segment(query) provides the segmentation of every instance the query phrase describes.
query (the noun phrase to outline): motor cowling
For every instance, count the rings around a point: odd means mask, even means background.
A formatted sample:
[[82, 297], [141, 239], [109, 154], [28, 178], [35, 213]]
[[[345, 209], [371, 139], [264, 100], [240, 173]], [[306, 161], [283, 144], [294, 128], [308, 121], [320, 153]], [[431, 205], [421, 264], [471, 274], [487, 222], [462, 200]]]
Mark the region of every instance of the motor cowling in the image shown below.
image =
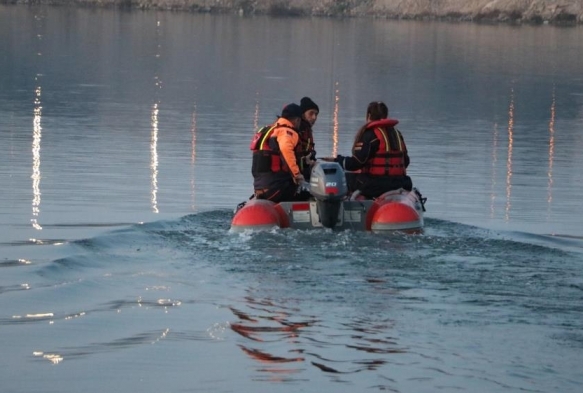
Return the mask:
[[345, 173], [341, 166], [335, 162], [326, 162], [318, 161], [312, 169], [310, 180], [310, 193], [316, 199], [318, 210], [319, 219], [323, 226], [329, 228], [334, 228], [337, 223], [341, 205], [348, 192]]
[[339, 201], [345, 198], [348, 192], [345, 173], [342, 167], [337, 162], [331, 162], [317, 161], [313, 167], [311, 172], [310, 183], [310, 192], [316, 200]]

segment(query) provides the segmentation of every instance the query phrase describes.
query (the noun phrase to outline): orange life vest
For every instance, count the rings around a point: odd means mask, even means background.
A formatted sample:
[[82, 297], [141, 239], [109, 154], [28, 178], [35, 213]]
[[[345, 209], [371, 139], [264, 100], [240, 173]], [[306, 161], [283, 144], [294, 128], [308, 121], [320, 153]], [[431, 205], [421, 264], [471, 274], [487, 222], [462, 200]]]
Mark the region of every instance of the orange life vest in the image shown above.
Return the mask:
[[380, 142], [378, 150], [363, 168], [363, 172], [373, 176], [393, 176], [397, 177], [406, 175], [405, 157], [406, 151], [406, 145], [400, 132], [393, 127], [399, 122], [394, 119], [384, 119], [371, 122], [367, 125], [367, 129], [373, 129], [376, 137]]
[[291, 129], [287, 125], [274, 124], [262, 127], [256, 132], [250, 144], [250, 148], [253, 152], [252, 163], [252, 173], [279, 172], [288, 172], [290, 171], [289, 167], [283, 159], [282, 159], [277, 142], [274, 140], [270, 142], [273, 136], [274, 131], [278, 128], [286, 128]]

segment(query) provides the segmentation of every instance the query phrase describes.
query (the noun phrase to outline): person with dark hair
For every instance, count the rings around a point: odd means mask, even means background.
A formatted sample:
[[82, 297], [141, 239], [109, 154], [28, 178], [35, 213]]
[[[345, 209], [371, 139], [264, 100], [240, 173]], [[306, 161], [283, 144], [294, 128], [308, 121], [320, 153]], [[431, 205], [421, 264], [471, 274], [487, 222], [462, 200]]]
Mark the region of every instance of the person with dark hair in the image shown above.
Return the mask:
[[299, 130], [299, 135], [300, 141], [296, 150], [296, 154], [301, 172], [306, 180], [310, 179], [311, 169], [316, 159], [316, 154], [312, 128], [316, 122], [319, 112], [319, 107], [310, 97], [303, 97], [300, 102], [300, 105], [302, 113], [302, 118]]
[[405, 142], [401, 133], [395, 126], [399, 121], [388, 118], [388, 108], [384, 102], [372, 102], [367, 106], [366, 117], [366, 123], [357, 131], [352, 150], [352, 156], [346, 156], [338, 155], [333, 161], [338, 162], [347, 172], [347, 180], [349, 191], [353, 192], [357, 190], [366, 198], [377, 198], [385, 192], [401, 188], [411, 191], [413, 187], [411, 178], [407, 174], [406, 170], [409, 165], [410, 160]]
[[293, 103], [285, 106], [277, 120], [274, 124], [262, 128], [255, 134], [250, 147], [253, 152], [252, 163], [252, 172], [254, 179], [254, 197], [258, 199], [266, 199], [275, 202], [301, 200], [305, 199], [305, 195], [298, 193], [298, 187], [304, 180], [296, 159], [296, 150], [299, 143], [298, 130], [301, 122], [302, 112], [299, 105]]

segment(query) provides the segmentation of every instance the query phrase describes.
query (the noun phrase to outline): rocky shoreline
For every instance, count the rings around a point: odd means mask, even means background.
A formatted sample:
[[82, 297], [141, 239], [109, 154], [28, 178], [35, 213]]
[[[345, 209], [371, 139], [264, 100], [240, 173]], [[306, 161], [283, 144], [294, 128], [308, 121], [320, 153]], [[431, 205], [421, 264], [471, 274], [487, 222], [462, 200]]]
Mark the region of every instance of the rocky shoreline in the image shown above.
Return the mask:
[[575, 25], [583, 24], [583, 0], [0, 0], [0, 4], [52, 5], [67, 6], [102, 7], [125, 9], [160, 10], [206, 13], [237, 13], [241, 15], [313, 16], [328, 17], [369, 17], [393, 19], [464, 21], [488, 23]]

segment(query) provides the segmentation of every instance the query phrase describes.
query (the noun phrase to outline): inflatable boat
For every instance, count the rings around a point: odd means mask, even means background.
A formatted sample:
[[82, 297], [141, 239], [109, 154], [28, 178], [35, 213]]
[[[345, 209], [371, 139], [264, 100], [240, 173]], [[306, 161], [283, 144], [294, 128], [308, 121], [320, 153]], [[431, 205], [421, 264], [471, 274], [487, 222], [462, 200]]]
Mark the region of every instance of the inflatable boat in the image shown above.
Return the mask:
[[390, 191], [373, 200], [361, 199], [357, 190], [349, 196], [344, 169], [337, 163], [318, 161], [314, 166], [311, 173], [310, 182], [301, 186], [311, 194], [310, 200], [303, 202], [284, 202], [276, 203], [267, 200], [253, 199], [239, 205], [235, 212], [231, 225], [231, 231], [238, 232], [249, 230], [266, 230], [274, 227], [300, 229], [327, 228], [338, 230], [348, 229], [381, 232], [403, 231], [410, 233], [417, 233], [422, 231], [424, 225], [423, 214], [425, 210], [424, 204], [427, 199], [422, 197], [418, 190], [409, 191], [402, 189]]

